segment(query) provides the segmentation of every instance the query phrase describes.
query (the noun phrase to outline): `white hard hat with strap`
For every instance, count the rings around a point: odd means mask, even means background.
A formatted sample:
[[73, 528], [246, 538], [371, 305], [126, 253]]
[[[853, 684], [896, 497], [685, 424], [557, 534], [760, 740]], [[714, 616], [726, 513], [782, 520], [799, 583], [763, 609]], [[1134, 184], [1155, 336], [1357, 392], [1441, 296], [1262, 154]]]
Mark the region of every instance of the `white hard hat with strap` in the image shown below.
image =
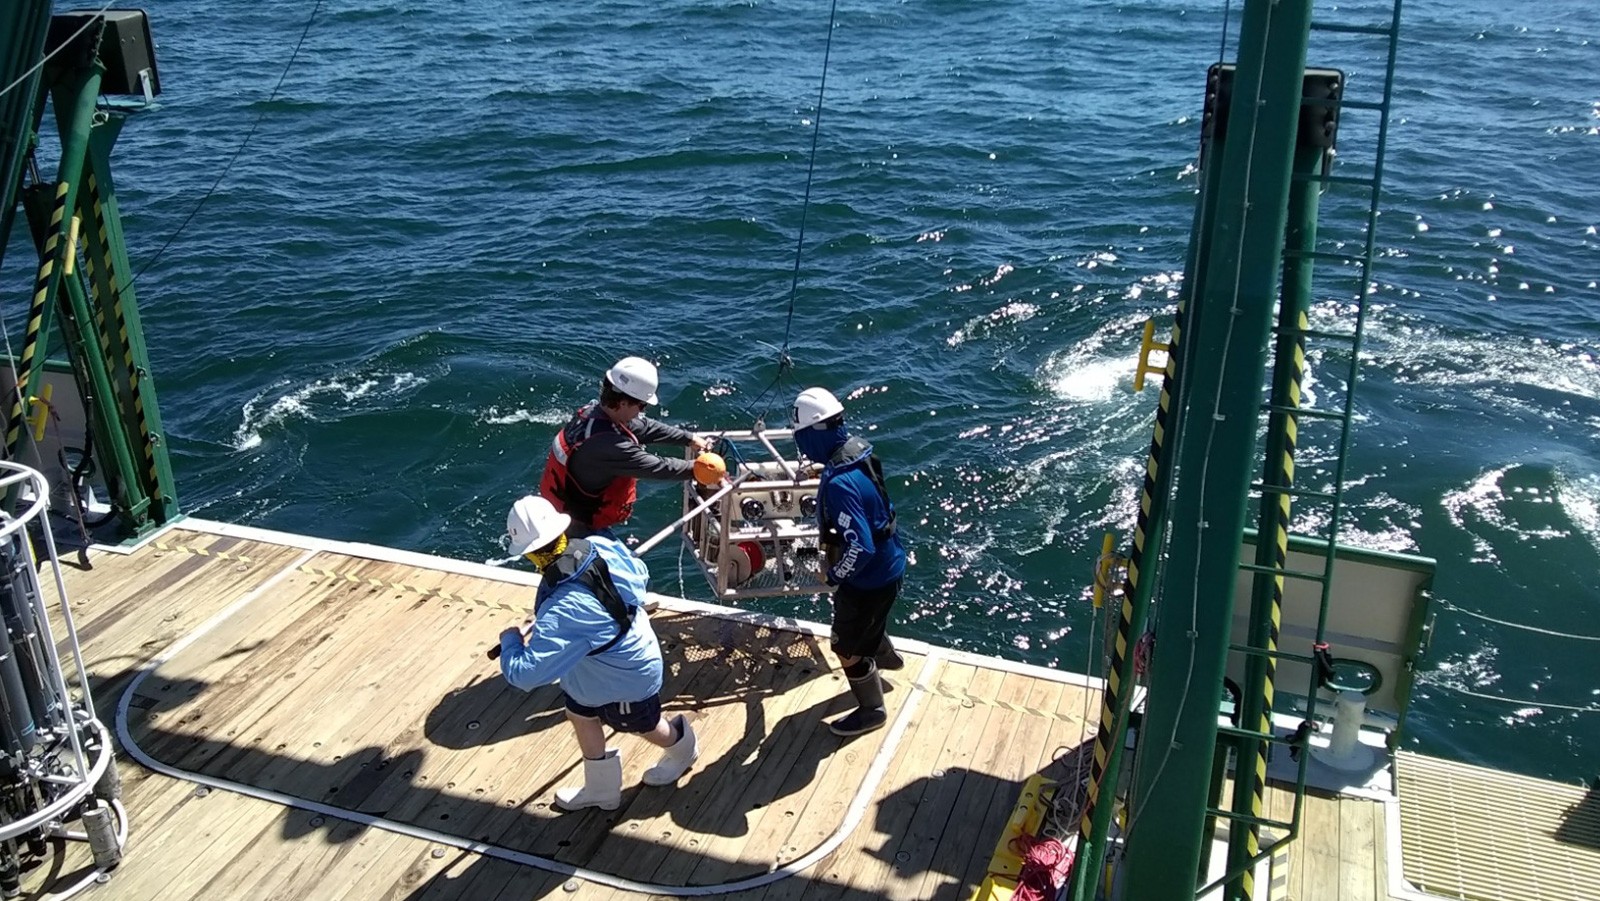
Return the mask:
[[819, 387], [812, 387], [801, 392], [795, 402], [792, 414], [792, 427], [798, 429], [818, 425], [844, 412], [842, 404], [831, 392]]

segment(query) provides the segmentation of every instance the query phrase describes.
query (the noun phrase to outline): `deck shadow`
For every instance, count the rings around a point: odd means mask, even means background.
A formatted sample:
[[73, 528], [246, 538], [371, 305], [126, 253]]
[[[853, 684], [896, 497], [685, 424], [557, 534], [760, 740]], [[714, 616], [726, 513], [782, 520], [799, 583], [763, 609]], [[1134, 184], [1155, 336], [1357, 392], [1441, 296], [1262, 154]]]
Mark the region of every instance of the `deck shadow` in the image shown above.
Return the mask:
[[1583, 797], [1562, 814], [1560, 822], [1555, 831], [1555, 839], [1564, 844], [1600, 850], [1600, 777], [1596, 777], [1590, 784]]
[[[314, 743], [293, 724], [316, 725], [312, 712], [267, 713], [256, 723], [229, 711], [252, 696], [251, 687], [233, 679], [215, 685], [152, 671], [129, 698], [129, 729], [143, 752], [174, 768], [573, 865], [588, 866], [598, 855], [625, 868], [647, 856], [664, 866], [671, 855], [717, 859], [704, 849], [721, 839], [744, 839], [769, 808], [775, 810], [762, 836], [734, 846], [742, 856], [716, 860], [709, 877], [679, 876], [699, 884], [724, 884], [768, 872], [805, 808], [811, 789], [832, 798], [854, 794], [866, 768], [853, 768], [847, 782], [817, 786], [822, 764], [851, 744], [827, 732], [825, 720], [851, 703], [834, 688], [811, 683], [832, 675], [813, 636], [778, 630], [765, 642], [745, 631], [738, 641], [703, 642], [704, 623], [663, 637], [669, 651], [667, 709], [687, 709], [702, 725], [711, 719], [724, 736], [677, 787], [646, 787], [629, 778], [620, 810], [562, 813], [549, 805], [555, 788], [578, 779], [579, 764], [556, 686], [525, 693], [506, 686], [497, 674], [471, 673], [466, 684], [448, 691], [414, 724], [367, 714], [360, 722], [389, 724], [367, 738], [355, 727], [330, 746]], [[361, 836], [365, 828], [337, 828], [311, 817], [284, 817], [283, 837], [293, 839], [320, 832], [330, 844]], [[674, 849], [631, 835], [633, 824], [666, 824], [680, 837]], [[612, 736], [627, 755], [639, 755], [638, 770], [652, 761], [656, 750], [636, 737]], [[807, 827], [815, 842], [837, 830], [836, 814], [819, 807]], [[97, 688], [126, 685], [136, 670], [97, 679]], [[506, 774], [500, 768], [539, 760], [537, 772]], [[240, 657], [238, 649], [217, 648], [215, 659]], [[692, 874], [700, 863], [672, 865], [682, 874]]]

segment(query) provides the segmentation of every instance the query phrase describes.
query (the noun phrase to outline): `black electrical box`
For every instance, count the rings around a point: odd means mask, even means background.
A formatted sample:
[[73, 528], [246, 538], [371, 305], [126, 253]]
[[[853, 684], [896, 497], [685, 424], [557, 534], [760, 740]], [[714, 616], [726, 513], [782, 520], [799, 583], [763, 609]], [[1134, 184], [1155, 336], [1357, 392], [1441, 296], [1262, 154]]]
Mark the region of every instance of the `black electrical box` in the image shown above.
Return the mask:
[[102, 94], [144, 96], [154, 96], [160, 94], [160, 84], [147, 13], [142, 10], [108, 10], [102, 12], [86, 11], [71, 11], [52, 16], [47, 43], [52, 53], [59, 51], [57, 59], [66, 64], [82, 64], [93, 51], [95, 36], [98, 30], [95, 19], [103, 19], [103, 33], [98, 50], [100, 60], [105, 69], [100, 90]]

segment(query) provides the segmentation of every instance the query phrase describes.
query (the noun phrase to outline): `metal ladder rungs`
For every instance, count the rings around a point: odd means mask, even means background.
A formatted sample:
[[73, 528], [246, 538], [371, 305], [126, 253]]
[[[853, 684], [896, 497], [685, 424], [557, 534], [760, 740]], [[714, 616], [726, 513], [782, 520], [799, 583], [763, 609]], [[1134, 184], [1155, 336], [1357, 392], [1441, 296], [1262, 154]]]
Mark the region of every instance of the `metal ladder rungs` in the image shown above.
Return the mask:
[[1263, 405], [1263, 411], [1276, 412], [1294, 416], [1300, 419], [1344, 420], [1345, 416], [1343, 412], [1337, 412], [1270, 403]]
[[1206, 814], [1222, 819], [1250, 824], [1260, 827], [1285, 830], [1293, 830], [1294, 823], [1279, 821], [1264, 817], [1259, 817], [1207, 806]]
[[1286, 495], [1294, 497], [1322, 500], [1333, 500], [1340, 496], [1332, 493], [1307, 489], [1279, 486], [1271, 486], [1257, 481], [1250, 486], [1250, 490], [1266, 494]]
[[1327, 580], [1324, 574], [1278, 568], [1278, 567], [1241, 563], [1238, 568], [1243, 571], [1281, 576], [1308, 581], [1322, 582]]
[[1374, 101], [1344, 100], [1340, 102], [1341, 108], [1346, 109], [1387, 111], [1388, 105], [1386, 101]]
[[1287, 660], [1307, 664], [1315, 664], [1315, 657], [1281, 650], [1271, 651], [1262, 648], [1245, 645], [1230, 644], [1229, 649], [1246, 655]]

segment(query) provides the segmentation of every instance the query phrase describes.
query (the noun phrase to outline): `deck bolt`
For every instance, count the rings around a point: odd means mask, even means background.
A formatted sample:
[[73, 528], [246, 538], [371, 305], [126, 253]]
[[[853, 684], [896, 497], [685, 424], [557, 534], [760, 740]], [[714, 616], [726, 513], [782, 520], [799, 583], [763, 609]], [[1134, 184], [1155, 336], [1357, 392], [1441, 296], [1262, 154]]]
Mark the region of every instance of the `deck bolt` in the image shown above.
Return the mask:
[[572, 879], [574, 880], [569, 880], [563, 884], [563, 889], [565, 892], [572, 893], [577, 892], [580, 886], [578, 880]]
[[435, 848], [430, 852], [431, 858], [438, 859], [444, 857], [446, 851], [442, 848]]

